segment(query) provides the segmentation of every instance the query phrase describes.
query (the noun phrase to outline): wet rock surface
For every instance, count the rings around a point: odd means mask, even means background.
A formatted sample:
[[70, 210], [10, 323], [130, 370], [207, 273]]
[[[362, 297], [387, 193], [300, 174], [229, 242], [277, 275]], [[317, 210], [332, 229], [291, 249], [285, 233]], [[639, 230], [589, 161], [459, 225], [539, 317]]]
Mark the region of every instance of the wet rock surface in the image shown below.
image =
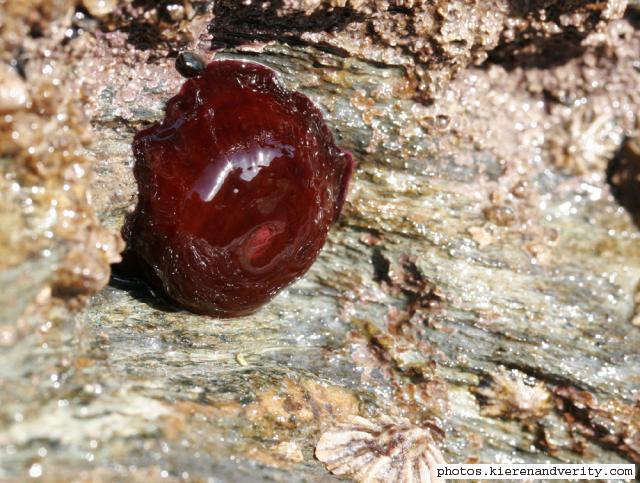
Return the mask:
[[[127, 2], [104, 12], [102, 2], [41, 1], [38, 9], [19, 10], [20, 2], [4, 2], [0, 14], [17, 21], [3, 23], [0, 152], [2, 175], [1, 226], [0, 479], [135, 481], [224, 480], [330, 481], [337, 479], [314, 455], [322, 434], [333, 434], [357, 416], [373, 421], [391, 418], [429, 435], [449, 462], [639, 462], [640, 446], [638, 287], [640, 259], [637, 204], [632, 197], [637, 160], [638, 15], [634, 1], [625, 13], [625, 2], [495, 2], [487, 18], [485, 2], [349, 2], [270, 2], [246, 6], [233, 2]], [[193, 50], [207, 59], [240, 58], [262, 63], [276, 70], [286, 87], [303, 91], [321, 107], [338, 143], [353, 152], [359, 164], [340, 223], [330, 231], [328, 243], [306, 276], [253, 316], [223, 320], [186, 313], [140, 284], [108, 279], [108, 265], [122, 248], [116, 234], [136, 201], [131, 142], [136, 131], [162, 118], [164, 103], [184, 81], [173, 65], [179, 50]], [[551, 59], [554, 44], [564, 46], [571, 55]], [[340, 475], [360, 479], [358, 468]]]

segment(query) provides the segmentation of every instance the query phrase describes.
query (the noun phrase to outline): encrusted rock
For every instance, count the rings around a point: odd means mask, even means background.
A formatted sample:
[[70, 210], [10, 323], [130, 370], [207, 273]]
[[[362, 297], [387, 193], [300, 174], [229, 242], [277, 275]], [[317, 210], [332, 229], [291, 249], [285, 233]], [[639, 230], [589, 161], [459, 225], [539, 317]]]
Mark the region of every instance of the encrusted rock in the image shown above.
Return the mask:
[[[330, 46], [351, 56], [365, 58], [372, 61], [405, 66], [422, 94], [428, 97], [441, 90], [456, 74], [466, 67], [480, 64], [489, 58], [498, 63], [515, 64], [522, 62], [533, 65], [548, 58], [570, 58], [580, 53], [580, 41], [590, 32], [600, 30], [608, 21], [622, 17], [627, 0], [564, 2], [514, 2], [506, 0], [479, 1], [471, 0], [406, 1], [398, 0], [299, 0], [264, 2], [238, 2], [234, 0], [220, 0], [213, 5], [215, 20], [209, 28], [217, 41], [237, 43], [278, 39], [301, 41], [315, 45]], [[571, 31], [571, 35], [562, 35], [563, 30]]]

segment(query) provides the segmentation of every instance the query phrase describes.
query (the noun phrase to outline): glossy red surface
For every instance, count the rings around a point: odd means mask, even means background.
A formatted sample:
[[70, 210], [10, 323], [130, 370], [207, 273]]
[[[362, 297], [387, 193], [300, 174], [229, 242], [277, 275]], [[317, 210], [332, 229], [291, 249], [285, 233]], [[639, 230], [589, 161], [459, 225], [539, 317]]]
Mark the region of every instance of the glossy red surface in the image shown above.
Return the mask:
[[219, 316], [243, 315], [254, 311], [308, 270], [323, 246], [330, 226], [340, 213], [353, 168], [351, 155], [337, 147], [318, 109], [302, 94], [285, 90], [277, 81], [273, 71], [261, 65], [236, 61], [217, 61], [208, 65], [201, 75], [185, 82], [179, 94], [168, 102], [165, 120], [135, 135], [133, 146], [136, 162], [134, 170], [139, 190], [138, 206], [130, 221], [126, 238], [153, 281], [171, 298], [192, 311]]

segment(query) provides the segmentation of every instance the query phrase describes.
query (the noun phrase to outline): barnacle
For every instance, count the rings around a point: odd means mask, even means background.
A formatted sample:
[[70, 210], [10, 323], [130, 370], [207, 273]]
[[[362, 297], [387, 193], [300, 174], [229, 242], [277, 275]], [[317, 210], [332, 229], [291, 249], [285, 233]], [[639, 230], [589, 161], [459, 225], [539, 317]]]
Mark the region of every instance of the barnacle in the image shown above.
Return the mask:
[[481, 413], [485, 416], [498, 417], [522, 421], [539, 418], [547, 414], [551, 407], [550, 394], [541, 382], [530, 383], [523, 374], [516, 370], [508, 371], [502, 367], [499, 372], [493, 375], [492, 383], [488, 386], [474, 389], [474, 393], [480, 398], [482, 405]]
[[437, 447], [429, 429], [412, 423], [407, 419], [383, 415], [374, 421], [358, 416], [351, 416], [335, 428], [323, 433], [315, 449], [315, 456], [334, 474], [340, 476], [349, 476], [359, 482], [383, 482], [391, 481], [399, 483], [412, 482], [429, 482], [440, 481], [435, 475], [435, 465], [445, 463], [444, 458]]
[[590, 104], [582, 106], [576, 109], [568, 120], [549, 133], [549, 151], [555, 164], [566, 171], [576, 174], [583, 174], [596, 171], [600, 172], [604, 170], [624, 138], [624, 129], [606, 109], [610, 100], [603, 101], [599, 99]]

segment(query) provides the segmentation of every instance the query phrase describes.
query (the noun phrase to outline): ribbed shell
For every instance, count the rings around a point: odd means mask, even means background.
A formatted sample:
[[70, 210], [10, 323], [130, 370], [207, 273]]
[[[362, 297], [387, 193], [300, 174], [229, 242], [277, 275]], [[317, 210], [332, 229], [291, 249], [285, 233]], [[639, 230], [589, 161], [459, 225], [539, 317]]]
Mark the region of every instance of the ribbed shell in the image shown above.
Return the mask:
[[369, 420], [359, 416], [352, 416], [337, 427], [322, 434], [315, 450], [315, 455], [334, 475], [349, 476], [357, 482], [368, 482], [425, 483], [443, 481], [435, 477], [435, 465], [445, 463], [442, 455], [436, 446], [429, 430], [413, 424], [408, 419], [383, 416], [375, 420]]

